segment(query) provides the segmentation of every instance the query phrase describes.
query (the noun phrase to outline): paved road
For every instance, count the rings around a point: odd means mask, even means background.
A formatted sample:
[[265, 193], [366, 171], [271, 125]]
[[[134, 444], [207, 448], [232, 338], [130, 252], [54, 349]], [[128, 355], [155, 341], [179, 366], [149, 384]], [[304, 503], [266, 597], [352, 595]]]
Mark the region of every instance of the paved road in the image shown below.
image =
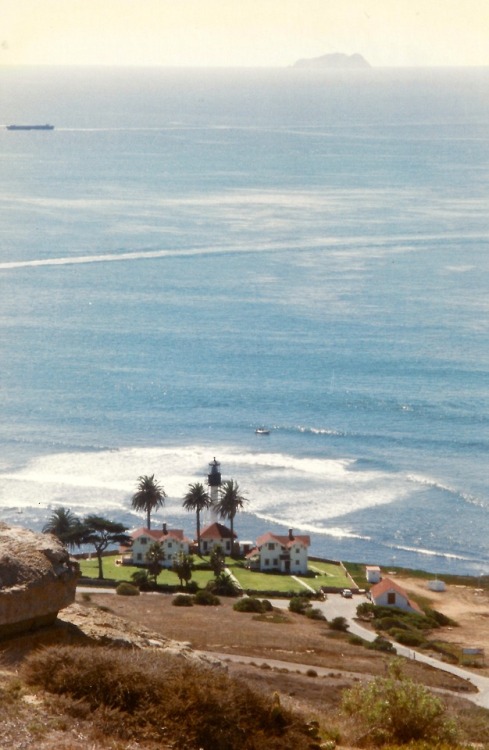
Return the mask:
[[[399, 644], [394, 644], [398, 654], [407, 658], [416, 660], [455, 675], [473, 684], [477, 689], [479, 693], [468, 693], [462, 696], [482, 707], [489, 709], [489, 678], [481, 676], [453, 665], [448, 664], [423, 653]], [[361, 626], [355, 619], [357, 605], [363, 601], [367, 601], [365, 597], [355, 596], [351, 599], [347, 599], [338, 594], [329, 594], [327, 600], [314, 602], [314, 606], [320, 609], [329, 621], [338, 616], [344, 617], [348, 622], [350, 633], [358, 636], [368, 641], [373, 641], [377, 634]], [[266, 661], [270, 666], [280, 668], [290, 668], [290, 663], [267, 659], [266, 660], [237, 655], [220, 654], [213, 654], [221, 658], [248, 663]], [[115, 589], [87, 587], [77, 587], [77, 593], [106, 594], [115, 593]], [[294, 669], [303, 672], [313, 668], [319, 675], [329, 674], [331, 669], [307, 665], [294, 664]], [[273, 605], [278, 608], [289, 609], [289, 599], [273, 599]], [[144, 595], [159, 595], [154, 592], [149, 592]], [[351, 674], [345, 671], [345, 675]]]
[[[489, 678], [441, 661], [414, 649], [395, 643], [395, 647], [398, 654], [409, 659], [413, 659], [457, 676], [471, 683], [478, 689], [479, 693], [468, 693], [463, 696], [478, 705], [489, 709]], [[376, 638], [377, 634], [360, 625], [355, 619], [357, 606], [363, 601], [368, 601], [364, 596], [355, 596], [351, 599], [345, 599], [339, 594], [328, 594], [327, 600], [323, 602], [314, 602], [314, 606], [320, 609], [329, 621], [338, 616], [346, 617], [349, 627], [349, 632], [371, 642]], [[289, 605], [289, 600], [273, 600], [274, 606], [287, 609]]]

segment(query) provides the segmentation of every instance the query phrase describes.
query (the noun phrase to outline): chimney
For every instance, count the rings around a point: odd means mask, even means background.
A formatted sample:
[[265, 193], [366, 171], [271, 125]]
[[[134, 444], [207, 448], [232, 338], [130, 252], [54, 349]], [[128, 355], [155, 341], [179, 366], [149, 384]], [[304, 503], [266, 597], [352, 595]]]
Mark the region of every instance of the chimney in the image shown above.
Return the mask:
[[163, 535], [166, 535], [167, 533], [167, 525], [165, 521], [162, 526]]
[[289, 536], [289, 540], [292, 541], [294, 540], [293, 529], [289, 529], [288, 536]]

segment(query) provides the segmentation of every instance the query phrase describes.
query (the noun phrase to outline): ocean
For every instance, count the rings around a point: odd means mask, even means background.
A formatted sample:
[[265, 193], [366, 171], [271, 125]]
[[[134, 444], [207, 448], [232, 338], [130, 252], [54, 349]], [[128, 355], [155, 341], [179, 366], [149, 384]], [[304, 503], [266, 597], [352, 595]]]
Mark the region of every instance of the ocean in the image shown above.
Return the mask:
[[[235, 478], [249, 502], [234, 522], [240, 539], [252, 540], [265, 531], [310, 533], [312, 554], [385, 566], [402, 565], [442, 573], [488, 574], [489, 322], [489, 69], [375, 70], [356, 71], [1, 68], [0, 73], [0, 123], [53, 123], [55, 131], [0, 131], [0, 324], [1, 328], [0, 521], [39, 529], [60, 504], [80, 515], [93, 511], [136, 528], [144, 520], [129, 508], [139, 475], [154, 473], [169, 497], [154, 519], [195, 534], [195, 517], [181, 508], [189, 483], [206, 480], [209, 462], [216, 456], [224, 479]], [[255, 435], [258, 426], [269, 428], [270, 435]]]

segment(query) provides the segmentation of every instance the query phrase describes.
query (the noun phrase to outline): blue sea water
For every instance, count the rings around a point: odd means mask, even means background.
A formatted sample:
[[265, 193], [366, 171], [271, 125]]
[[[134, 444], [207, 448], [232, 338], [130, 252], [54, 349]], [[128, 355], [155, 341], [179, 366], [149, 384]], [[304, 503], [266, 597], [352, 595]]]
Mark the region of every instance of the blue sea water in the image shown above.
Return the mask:
[[[194, 517], [182, 510], [181, 500], [190, 482], [205, 480], [208, 462], [218, 457], [224, 478], [235, 478], [250, 500], [235, 522], [240, 538], [253, 539], [267, 529], [310, 532], [314, 554], [385, 565], [401, 564], [441, 573], [489, 573], [487, 459], [489, 444], [489, 106], [487, 69], [367, 71], [96, 69], [0, 69], [0, 124], [53, 122], [55, 131], [0, 132], [0, 329], [1, 333], [0, 520], [40, 529], [53, 508], [63, 504], [79, 514], [96, 511], [135, 526], [142, 522], [128, 507], [139, 475], [155, 473], [169, 497], [156, 518], [194, 533]], [[260, 424], [270, 428], [270, 436], [254, 435]]]

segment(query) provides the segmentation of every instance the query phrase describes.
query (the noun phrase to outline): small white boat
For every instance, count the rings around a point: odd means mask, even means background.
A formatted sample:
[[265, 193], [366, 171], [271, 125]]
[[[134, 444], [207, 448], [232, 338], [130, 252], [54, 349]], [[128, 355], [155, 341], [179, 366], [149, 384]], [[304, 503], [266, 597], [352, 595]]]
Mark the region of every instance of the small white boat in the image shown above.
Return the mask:
[[260, 427], [255, 430], [255, 434], [260, 435], [268, 435], [270, 434], [270, 430], [269, 430], [264, 427]]

